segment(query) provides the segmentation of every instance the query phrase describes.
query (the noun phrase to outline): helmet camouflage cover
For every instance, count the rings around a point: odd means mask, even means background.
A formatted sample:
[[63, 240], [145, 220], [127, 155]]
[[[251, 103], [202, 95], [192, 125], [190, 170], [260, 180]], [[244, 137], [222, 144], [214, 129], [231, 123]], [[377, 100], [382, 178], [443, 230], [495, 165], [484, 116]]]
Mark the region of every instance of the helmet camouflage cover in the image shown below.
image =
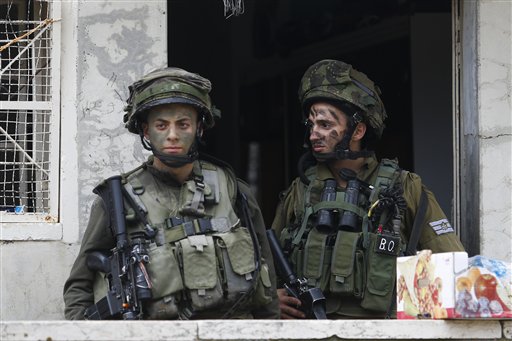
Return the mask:
[[179, 68], [169, 67], [155, 70], [146, 75], [136, 82], [129, 86], [130, 95], [127, 101], [127, 105], [124, 109], [125, 113], [123, 120], [126, 128], [131, 132], [136, 134], [140, 133], [140, 123], [148, 109], [162, 104], [177, 103], [183, 103], [192, 105], [196, 107], [202, 116], [204, 130], [210, 128], [214, 125], [214, 118], [220, 117], [220, 112], [212, 106], [209, 94], [211, 90], [211, 84], [209, 80], [198, 75]]
[[380, 89], [364, 74], [354, 69], [351, 65], [340, 61], [332, 60], [322, 60], [309, 67], [302, 78], [299, 90], [299, 99], [304, 109], [307, 110], [314, 100], [326, 99], [349, 102], [362, 110], [366, 121], [373, 129], [378, 137], [381, 137], [383, 131], [385, 126], [384, 121], [387, 117], [385, 109], [380, 97]]

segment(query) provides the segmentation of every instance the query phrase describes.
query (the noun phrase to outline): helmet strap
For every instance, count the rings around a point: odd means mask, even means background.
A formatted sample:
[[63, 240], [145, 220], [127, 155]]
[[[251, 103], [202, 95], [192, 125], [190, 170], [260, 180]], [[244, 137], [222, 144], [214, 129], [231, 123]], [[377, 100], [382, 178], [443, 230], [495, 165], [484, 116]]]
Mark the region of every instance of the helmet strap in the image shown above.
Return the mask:
[[359, 151], [352, 151], [349, 149], [343, 149], [339, 148], [339, 144], [336, 148], [336, 152], [332, 154], [336, 154], [336, 159], [340, 160], [349, 159], [354, 160], [359, 158], [362, 157], [366, 158], [374, 155], [374, 151], [366, 150], [366, 149]]
[[196, 143], [194, 143], [191, 147], [189, 152], [185, 155], [170, 155], [162, 153], [155, 149], [152, 150], [154, 156], [167, 166], [173, 168], [178, 168], [191, 163], [195, 161], [198, 156], [198, 152], [196, 147], [195, 149]]
[[305, 185], [309, 185], [310, 184], [310, 180], [308, 178], [305, 174], [305, 172], [308, 168], [317, 164], [317, 161], [310, 150], [307, 150], [299, 159], [297, 166], [298, 174], [301, 180]]
[[357, 159], [361, 157], [368, 157], [374, 155], [374, 152], [368, 150], [354, 151], [350, 150], [350, 141], [354, 133], [357, 126], [362, 120], [362, 116], [356, 111], [351, 117], [349, 117], [347, 130], [342, 139], [335, 147], [335, 151], [331, 153], [322, 154], [313, 152], [313, 154], [318, 161], [323, 162], [330, 160], [344, 160], [348, 159], [353, 160]]

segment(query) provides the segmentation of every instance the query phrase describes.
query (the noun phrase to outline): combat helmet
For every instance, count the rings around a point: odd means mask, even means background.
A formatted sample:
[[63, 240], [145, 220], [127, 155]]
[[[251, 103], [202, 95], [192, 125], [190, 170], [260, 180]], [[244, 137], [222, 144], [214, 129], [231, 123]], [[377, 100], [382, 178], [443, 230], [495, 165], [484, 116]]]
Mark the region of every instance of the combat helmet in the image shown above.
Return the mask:
[[[128, 87], [130, 94], [124, 109], [125, 113], [123, 121], [128, 131], [139, 135], [144, 148], [152, 151], [157, 158], [170, 167], [180, 167], [197, 159], [198, 155], [197, 145], [200, 141], [203, 129], [208, 129], [214, 126], [214, 120], [220, 117], [220, 111], [213, 106], [210, 98], [211, 84], [209, 80], [197, 74], [175, 67], [167, 67], [152, 71]], [[192, 105], [197, 109], [201, 123], [198, 127], [195, 140], [186, 155], [168, 155], [157, 150], [152, 145], [144, 136], [142, 125], [146, 120], [148, 110], [159, 105], [171, 103], [180, 103]]]
[[139, 80], [129, 86], [130, 94], [124, 111], [126, 112], [123, 119], [126, 128], [133, 133], [140, 134], [140, 124], [145, 118], [144, 116], [150, 108], [163, 104], [176, 103], [183, 103], [192, 105], [197, 108], [202, 118], [202, 128], [207, 129], [213, 127], [214, 123], [214, 119], [220, 117], [220, 112], [212, 106], [211, 100], [209, 94], [211, 90], [211, 84], [209, 80], [198, 75], [176, 67], [168, 67], [155, 70], [149, 73]]
[[[376, 138], [380, 138], [385, 127], [384, 122], [387, 116], [384, 106], [380, 97], [380, 90], [365, 74], [356, 70], [349, 64], [335, 60], [322, 60], [309, 67], [303, 75], [298, 91], [299, 99], [302, 105], [304, 115], [308, 115], [309, 107], [316, 101], [326, 101], [340, 108], [348, 117], [347, 130], [342, 139], [336, 146], [333, 153], [323, 153], [307, 152], [300, 162], [301, 164], [305, 160], [322, 161], [333, 160], [354, 159], [371, 156], [375, 153], [363, 146], [363, 150], [357, 151], [350, 150], [350, 139], [358, 123], [363, 122], [370, 126], [365, 135], [364, 143]], [[299, 168], [303, 166], [299, 164]]]
[[322, 60], [309, 67], [302, 78], [298, 93], [300, 101], [305, 112], [309, 109], [309, 107], [314, 100], [325, 99], [349, 103], [360, 109], [363, 116], [363, 120], [368, 123], [373, 130], [376, 136], [380, 138], [385, 127], [384, 122], [387, 116], [384, 106], [380, 98], [380, 89], [363, 73], [356, 70], [349, 64], [335, 60]]

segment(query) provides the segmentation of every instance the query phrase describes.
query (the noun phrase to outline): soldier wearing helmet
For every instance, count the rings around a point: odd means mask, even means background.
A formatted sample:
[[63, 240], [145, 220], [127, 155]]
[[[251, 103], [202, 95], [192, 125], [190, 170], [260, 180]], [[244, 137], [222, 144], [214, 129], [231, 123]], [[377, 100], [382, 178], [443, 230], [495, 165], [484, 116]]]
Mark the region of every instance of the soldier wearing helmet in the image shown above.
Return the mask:
[[[395, 316], [395, 269], [397, 256], [415, 254], [416, 250], [429, 249], [435, 252], [464, 251], [463, 247], [431, 191], [427, 189], [417, 174], [400, 169], [396, 160], [383, 159], [378, 161], [371, 146], [381, 137], [387, 115], [380, 97], [380, 90], [367, 76], [344, 62], [333, 60], [322, 60], [309, 67], [302, 78], [299, 90], [299, 99], [303, 108], [309, 136], [308, 149], [299, 162], [299, 176], [282, 195], [272, 227], [280, 238], [281, 244], [298, 277], [305, 277], [309, 286], [321, 288], [326, 296], [327, 318], [382, 318]], [[287, 295], [285, 289], [278, 289], [282, 318], [304, 318], [299, 299]]]
[[[279, 318], [279, 312], [273, 263], [260, 210], [247, 185], [236, 177], [231, 167], [219, 160], [199, 153], [198, 146], [204, 129], [211, 128], [221, 113], [213, 107], [209, 94], [211, 89], [210, 81], [196, 74], [177, 68], [164, 68], [149, 73], [129, 87], [130, 93], [125, 110], [124, 123], [129, 132], [139, 135], [144, 147], [153, 153], [146, 163], [121, 176], [127, 235], [134, 241], [136, 236], [147, 252], [146, 275], [151, 294], [142, 301], [136, 316], [146, 319]], [[97, 316], [95, 302], [105, 296], [109, 286], [105, 279], [109, 275], [88, 268], [87, 256], [94, 251], [109, 251], [116, 246], [115, 235], [109, 222], [109, 214], [101, 196], [94, 201], [80, 251], [64, 287], [65, 315], [67, 319], [91, 318], [90, 310]], [[107, 186], [104, 181], [94, 189], [98, 194]]]

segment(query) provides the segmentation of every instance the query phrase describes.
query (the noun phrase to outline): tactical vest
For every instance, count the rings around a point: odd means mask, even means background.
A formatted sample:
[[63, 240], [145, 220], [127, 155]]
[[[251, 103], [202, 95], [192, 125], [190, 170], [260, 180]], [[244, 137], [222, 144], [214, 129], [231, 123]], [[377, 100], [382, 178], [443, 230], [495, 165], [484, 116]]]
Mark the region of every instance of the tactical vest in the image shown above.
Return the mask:
[[[159, 183], [149, 171], [139, 168], [124, 176], [126, 190], [132, 199], [132, 204], [125, 202], [127, 228], [129, 233], [140, 231], [144, 228], [133, 209], [143, 210], [146, 220], [157, 232], [153, 240], [149, 241], [147, 247], [150, 260], [147, 269], [151, 283], [152, 300], [144, 303], [145, 319], [186, 319], [195, 318], [213, 311], [213, 317], [220, 318], [219, 312], [226, 312], [223, 317], [229, 317], [257, 306], [267, 304], [271, 301], [270, 290], [271, 284], [267, 264], [261, 259], [257, 259], [259, 245], [254, 234], [242, 224], [234, 209], [237, 196], [236, 188], [237, 182], [233, 175], [209, 162], [199, 161], [194, 164], [194, 179], [186, 182], [179, 192]], [[232, 185], [232, 193], [228, 192], [228, 184]]]
[[[384, 190], [394, 185], [401, 173], [395, 161], [384, 159], [380, 164], [372, 189], [365, 194], [361, 193], [357, 199], [357, 204], [346, 202], [346, 192], [337, 189], [335, 200], [323, 201], [320, 195], [325, 181], [317, 180], [314, 172], [306, 173], [310, 182], [302, 194], [304, 203], [295, 206], [298, 210], [295, 214], [297, 220], [282, 230], [281, 241], [283, 249], [289, 253], [289, 258], [298, 276], [307, 278], [308, 285], [321, 288], [327, 299], [327, 314], [338, 313], [343, 315], [356, 316], [385, 315], [392, 307], [395, 278], [396, 258], [403, 247], [400, 235], [400, 221], [395, 220], [393, 227], [380, 226], [379, 222], [375, 223], [372, 218], [372, 213], [379, 201], [379, 195]], [[355, 230], [340, 228], [338, 223], [345, 212], [357, 216], [359, 228]], [[332, 228], [318, 225], [318, 217], [321, 210], [332, 212], [335, 218]], [[392, 213], [385, 210], [380, 215], [380, 222], [386, 222]], [[347, 305], [355, 306], [347, 309]]]

